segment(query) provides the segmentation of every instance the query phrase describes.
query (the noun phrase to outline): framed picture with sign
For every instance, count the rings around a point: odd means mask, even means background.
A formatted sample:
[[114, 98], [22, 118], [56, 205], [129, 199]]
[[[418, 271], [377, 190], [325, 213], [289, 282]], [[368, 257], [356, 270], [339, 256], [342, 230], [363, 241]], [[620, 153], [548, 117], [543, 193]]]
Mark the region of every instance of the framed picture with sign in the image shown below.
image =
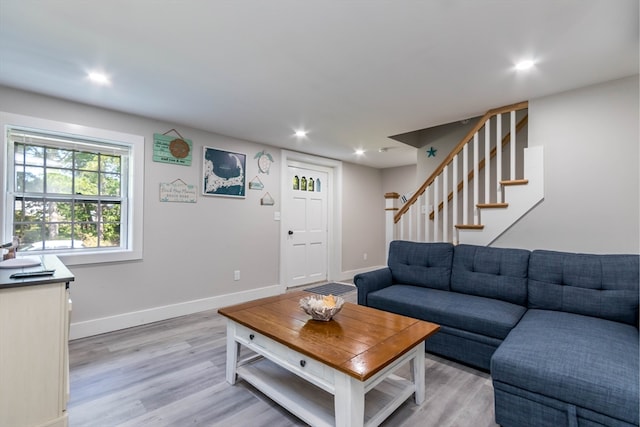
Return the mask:
[[245, 194], [246, 172], [246, 154], [232, 152], [215, 148], [207, 147], [203, 147], [203, 183], [202, 187], [203, 195], [208, 196], [218, 196], [244, 198]]

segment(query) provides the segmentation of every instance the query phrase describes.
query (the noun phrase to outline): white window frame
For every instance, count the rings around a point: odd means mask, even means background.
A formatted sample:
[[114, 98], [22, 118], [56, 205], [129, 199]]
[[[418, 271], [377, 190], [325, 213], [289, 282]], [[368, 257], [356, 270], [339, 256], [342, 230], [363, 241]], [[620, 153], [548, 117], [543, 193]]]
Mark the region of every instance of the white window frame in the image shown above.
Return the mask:
[[8, 174], [14, 168], [9, 166], [9, 162], [13, 162], [13, 154], [9, 155], [8, 150], [8, 130], [12, 127], [18, 127], [41, 132], [47, 132], [71, 135], [78, 138], [112, 141], [130, 147], [128, 178], [127, 228], [125, 244], [117, 248], [102, 248], [98, 250], [84, 249], [80, 251], [67, 252], [63, 250], [47, 251], [39, 251], [38, 254], [45, 253], [51, 253], [56, 255], [67, 265], [77, 265], [124, 261], [142, 259], [143, 253], [144, 155], [144, 137], [115, 131], [32, 117], [4, 112], [0, 112], [0, 127], [3, 131], [0, 154], [0, 163], [3, 167], [3, 171], [0, 175], [0, 184], [5, 196], [0, 198], [0, 242], [10, 241], [12, 237], [13, 199], [13, 194], [9, 194], [9, 181], [14, 178]]

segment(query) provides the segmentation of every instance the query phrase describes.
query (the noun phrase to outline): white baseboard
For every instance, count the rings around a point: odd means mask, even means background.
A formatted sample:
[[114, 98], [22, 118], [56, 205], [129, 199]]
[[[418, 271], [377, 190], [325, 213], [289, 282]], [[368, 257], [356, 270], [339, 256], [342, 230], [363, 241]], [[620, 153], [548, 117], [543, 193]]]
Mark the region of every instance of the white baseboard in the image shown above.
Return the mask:
[[154, 322], [171, 318], [241, 303], [260, 298], [277, 295], [283, 293], [283, 288], [279, 284], [256, 289], [184, 302], [106, 317], [78, 322], [72, 322], [70, 326], [70, 339], [76, 339]]
[[360, 273], [362, 273], [376, 270], [381, 269], [387, 267], [386, 265], [381, 265], [377, 266], [373, 266], [365, 268], [353, 270], [345, 271], [342, 272], [340, 276], [339, 280], [344, 281], [348, 281], [352, 280], [354, 276]]

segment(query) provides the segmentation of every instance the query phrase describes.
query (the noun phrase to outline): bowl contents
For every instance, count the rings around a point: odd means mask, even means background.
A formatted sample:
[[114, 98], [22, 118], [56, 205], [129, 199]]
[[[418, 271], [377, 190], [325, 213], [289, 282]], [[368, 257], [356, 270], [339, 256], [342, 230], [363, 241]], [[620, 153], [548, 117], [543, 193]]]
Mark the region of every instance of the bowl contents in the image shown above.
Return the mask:
[[325, 296], [319, 295], [313, 295], [301, 299], [299, 303], [300, 307], [315, 320], [327, 321], [331, 320], [333, 316], [339, 312], [344, 303], [343, 298], [330, 295]]

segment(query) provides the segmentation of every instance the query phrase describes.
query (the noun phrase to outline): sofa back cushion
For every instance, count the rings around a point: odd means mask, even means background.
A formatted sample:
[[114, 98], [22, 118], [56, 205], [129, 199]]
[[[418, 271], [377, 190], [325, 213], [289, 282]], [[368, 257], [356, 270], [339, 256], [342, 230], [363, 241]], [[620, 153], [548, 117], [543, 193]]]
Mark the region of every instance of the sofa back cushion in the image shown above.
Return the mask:
[[639, 282], [639, 273], [640, 257], [636, 255], [601, 255], [570, 253], [540, 250], [532, 251], [529, 268], [529, 287], [528, 302], [529, 308], [534, 308], [561, 311], [585, 315], [636, 325], [638, 320]]
[[526, 306], [527, 292], [527, 276], [530, 251], [522, 249], [497, 248], [462, 244], [456, 246], [454, 250], [453, 264], [451, 280], [451, 290], [456, 292], [497, 299], [520, 305]]
[[388, 265], [392, 274], [393, 283], [398, 284], [412, 285], [444, 290], [449, 290], [449, 286], [453, 253], [453, 245], [449, 243], [423, 243], [404, 241], [391, 241], [389, 250]]

